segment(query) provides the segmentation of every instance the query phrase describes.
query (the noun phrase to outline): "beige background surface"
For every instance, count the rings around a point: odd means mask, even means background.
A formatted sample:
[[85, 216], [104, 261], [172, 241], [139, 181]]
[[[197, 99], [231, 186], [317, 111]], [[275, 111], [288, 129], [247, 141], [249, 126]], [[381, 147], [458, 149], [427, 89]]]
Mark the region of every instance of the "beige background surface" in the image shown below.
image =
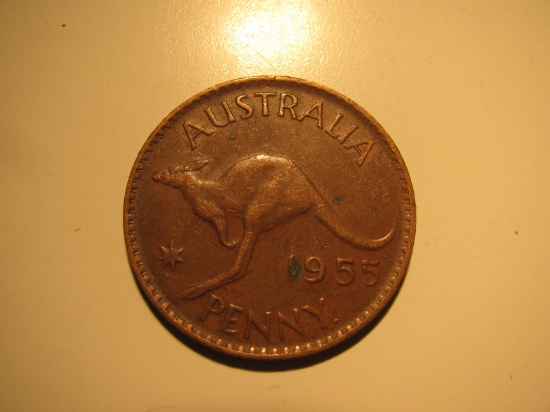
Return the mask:
[[[458, 1], [333, 2], [103, 1], [1, 1], [0, 6], [0, 84], [2, 97], [0, 152], [1, 189], [0, 276], [3, 292], [0, 301], [0, 409], [7, 411], [303, 411], [367, 410], [550, 411], [550, 279], [547, 261], [549, 255], [550, 5], [548, 1]], [[235, 78], [260, 74], [280, 74], [309, 79], [341, 92], [361, 104], [385, 127], [400, 149], [411, 174], [418, 204], [418, 229], [415, 249], [406, 279], [395, 303], [380, 323], [355, 346], [323, 362], [291, 370], [253, 370], [219, 362], [193, 350], [172, 335], [154, 316], [137, 289], [127, 261], [122, 228], [122, 203], [127, 178], [138, 151], [161, 119], [187, 98], [215, 84]]]

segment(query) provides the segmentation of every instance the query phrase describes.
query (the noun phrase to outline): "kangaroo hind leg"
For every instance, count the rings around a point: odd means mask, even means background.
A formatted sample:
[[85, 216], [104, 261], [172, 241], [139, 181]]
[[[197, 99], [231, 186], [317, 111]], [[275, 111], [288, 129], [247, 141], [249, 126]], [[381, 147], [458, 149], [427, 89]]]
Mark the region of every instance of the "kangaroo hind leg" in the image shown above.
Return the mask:
[[243, 276], [252, 255], [260, 231], [248, 229], [245, 226], [245, 231], [239, 243], [236, 253], [235, 259], [230, 268], [225, 271], [221, 274], [205, 281], [196, 283], [186, 288], [180, 296], [180, 299], [194, 299], [213, 289], [214, 289], [222, 285], [233, 281]]

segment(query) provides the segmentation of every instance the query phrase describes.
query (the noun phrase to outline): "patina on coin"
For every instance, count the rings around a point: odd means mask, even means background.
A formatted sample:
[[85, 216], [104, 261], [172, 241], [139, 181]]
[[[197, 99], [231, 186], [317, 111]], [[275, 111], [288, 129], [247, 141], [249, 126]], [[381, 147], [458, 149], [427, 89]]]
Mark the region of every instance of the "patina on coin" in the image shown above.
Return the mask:
[[124, 205], [124, 228], [129, 257], [136, 279], [156, 309], [183, 333], [211, 348], [227, 354], [256, 359], [287, 359], [313, 354], [338, 344], [369, 324], [390, 301], [403, 278], [412, 250], [415, 231], [415, 204], [411, 182], [403, 160], [389, 136], [367, 112], [346, 97], [311, 82], [285, 77], [257, 77], [228, 82], [204, 91], [178, 107], [155, 129], [139, 154], [129, 178]]

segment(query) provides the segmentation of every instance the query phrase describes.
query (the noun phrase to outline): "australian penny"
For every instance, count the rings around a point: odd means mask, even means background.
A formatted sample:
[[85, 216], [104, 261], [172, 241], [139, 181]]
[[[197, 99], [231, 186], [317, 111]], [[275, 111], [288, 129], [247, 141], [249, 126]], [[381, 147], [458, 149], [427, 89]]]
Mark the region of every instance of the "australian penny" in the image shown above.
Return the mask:
[[138, 283], [158, 311], [181, 332], [211, 348], [232, 355], [255, 359], [287, 359], [313, 354], [338, 344], [369, 324], [391, 300], [403, 278], [412, 252], [415, 230], [415, 204], [411, 182], [402, 157], [386, 132], [366, 111], [347, 98], [327, 88], [302, 80], [285, 77], [254, 77], [224, 83], [203, 92], [182, 104], [163, 120], [147, 140], [135, 162], [128, 183], [124, 206], [124, 229], [130, 262]]

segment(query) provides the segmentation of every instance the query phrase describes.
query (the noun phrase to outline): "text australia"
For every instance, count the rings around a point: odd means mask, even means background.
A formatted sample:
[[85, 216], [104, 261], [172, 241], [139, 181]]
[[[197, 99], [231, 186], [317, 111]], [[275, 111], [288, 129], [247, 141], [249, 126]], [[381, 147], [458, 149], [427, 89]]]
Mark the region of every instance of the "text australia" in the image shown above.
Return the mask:
[[208, 121], [202, 122], [192, 118], [185, 118], [183, 125], [184, 131], [188, 140], [191, 150], [197, 149], [201, 136], [211, 136], [219, 129], [238, 121], [244, 121], [258, 115], [256, 111], [256, 103], [260, 108], [261, 116], [265, 117], [272, 116], [286, 117], [292, 120], [302, 122], [309, 122], [312, 126], [320, 129], [341, 144], [344, 149], [357, 151], [357, 165], [361, 166], [374, 143], [372, 139], [362, 137], [358, 125], [348, 122], [343, 113], [337, 112], [333, 115], [326, 117], [323, 101], [307, 102], [303, 111], [297, 108], [299, 101], [298, 97], [292, 94], [272, 91], [263, 91], [255, 92], [251, 95], [244, 94], [236, 96], [234, 99], [221, 101], [218, 107], [206, 107], [205, 111]]

